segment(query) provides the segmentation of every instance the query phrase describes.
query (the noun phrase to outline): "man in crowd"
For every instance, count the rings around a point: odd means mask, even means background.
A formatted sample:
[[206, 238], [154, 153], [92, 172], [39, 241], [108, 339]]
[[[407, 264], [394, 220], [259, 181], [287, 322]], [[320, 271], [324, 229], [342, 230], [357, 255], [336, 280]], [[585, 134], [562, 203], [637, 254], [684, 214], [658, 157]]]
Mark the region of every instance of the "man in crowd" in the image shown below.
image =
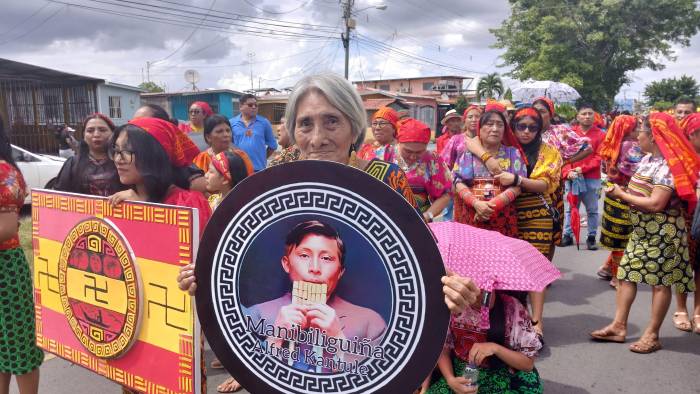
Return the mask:
[[[601, 159], [598, 151], [605, 134], [594, 124], [595, 111], [590, 104], [583, 104], [579, 107], [576, 119], [577, 123], [572, 129], [580, 136], [589, 138], [593, 153], [582, 160], [565, 165], [562, 170], [562, 176], [566, 179], [565, 186], [565, 196], [571, 191], [575, 182], [579, 190], [577, 206], [582, 201], [587, 212], [588, 232], [586, 243], [589, 250], [596, 250], [596, 234], [598, 226], [598, 201], [601, 185]], [[570, 212], [570, 207], [568, 202], [565, 206], [565, 215], [563, 235], [560, 246], [568, 246], [573, 244]]]
[[695, 101], [685, 98], [681, 98], [676, 101], [674, 108], [674, 112], [677, 122], [681, 122], [683, 119], [691, 114], [696, 112], [697, 109]]
[[461, 116], [456, 110], [452, 109], [447, 112], [441, 122], [442, 125], [444, 126], [442, 135], [436, 139], [436, 150], [438, 154], [440, 154], [452, 136], [462, 133], [462, 121]]
[[257, 114], [257, 100], [255, 96], [250, 94], [244, 94], [240, 99], [240, 114], [230, 120], [234, 144], [247, 153], [251, 160], [255, 171], [260, 171], [266, 168], [267, 162], [267, 158], [274, 153], [277, 148], [277, 142], [270, 123], [267, 119]]

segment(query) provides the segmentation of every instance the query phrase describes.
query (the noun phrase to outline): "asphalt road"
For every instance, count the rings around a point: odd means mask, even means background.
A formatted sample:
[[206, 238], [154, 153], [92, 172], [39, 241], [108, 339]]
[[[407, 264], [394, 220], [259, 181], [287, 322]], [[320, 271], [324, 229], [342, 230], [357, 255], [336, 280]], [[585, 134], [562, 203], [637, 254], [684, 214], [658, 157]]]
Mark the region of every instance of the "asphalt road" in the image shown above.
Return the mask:
[[[700, 336], [675, 330], [670, 319], [671, 310], [661, 331], [662, 350], [650, 355], [640, 355], [628, 351], [629, 344], [638, 338], [647, 322], [650, 313], [651, 295], [649, 286], [641, 286], [630, 316], [627, 344], [597, 343], [589, 341], [588, 333], [608, 323], [614, 314], [614, 290], [595, 276], [596, 269], [607, 256], [607, 251], [577, 251], [575, 247], [558, 248], [554, 261], [564, 276], [550, 288], [545, 309], [545, 346], [536, 364], [544, 383], [546, 393], [582, 394], [589, 393], [700, 393]], [[80, 367], [53, 357], [45, 362], [41, 370], [41, 393], [62, 394], [87, 393], [120, 393], [117, 385]], [[225, 372], [209, 369], [208, 393], [216, 393], [216, 386], [226, 378]], [[214, 355], [209, 350], [207, 356], [208, 363]], [[18, 393], [15, 386], [10, 393]]]

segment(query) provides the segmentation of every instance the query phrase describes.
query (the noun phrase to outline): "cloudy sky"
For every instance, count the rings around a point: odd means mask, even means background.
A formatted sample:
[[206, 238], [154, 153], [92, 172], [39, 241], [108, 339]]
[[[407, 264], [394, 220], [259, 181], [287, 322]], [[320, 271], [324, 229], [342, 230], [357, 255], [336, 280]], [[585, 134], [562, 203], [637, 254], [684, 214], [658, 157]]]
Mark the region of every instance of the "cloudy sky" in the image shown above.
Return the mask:
[[[189, 89], [183, 75], [187, 69], [197, 70], [202, 78], [197, 84], [200, 89], [213, 88], [247, 89], [251, 87], [251, 68], [254, 87], [285, 87], [293, 85], [300, 75], [328, 70], [343, 74], [344, 52], [340, 38], [342, 10], [337, 0], [22, 0], [4, 0], [0, 21], [0, 57], [128, 84], [137, 85], [145, 79], [148, 61], [151, 80], [165, 86], [169, 92]], [[356, 0], [356, 35], [351, 43], [350, 79], [354, 80], [427, 75], [461, 75], [478, 77], [484, 73], [508, 71], [498, 67], [500, 51], [489, 48], [495, 39], [487, 30], [498, 25], [510, 15], [507, 0], [478, 1], [474, 0]], [[619, 97], [638, 98], [646, 83], [658, 79], [686, 74], [700, 80], [700, 36], [695, 36], [689, 48], [676, 48], [678, 59], [662, 71], [639, 70], [633, 74], [634, 82], [621, 90]], [[386, 10], [379, 10], [372, 7], [382, 3], [388, 6]]]

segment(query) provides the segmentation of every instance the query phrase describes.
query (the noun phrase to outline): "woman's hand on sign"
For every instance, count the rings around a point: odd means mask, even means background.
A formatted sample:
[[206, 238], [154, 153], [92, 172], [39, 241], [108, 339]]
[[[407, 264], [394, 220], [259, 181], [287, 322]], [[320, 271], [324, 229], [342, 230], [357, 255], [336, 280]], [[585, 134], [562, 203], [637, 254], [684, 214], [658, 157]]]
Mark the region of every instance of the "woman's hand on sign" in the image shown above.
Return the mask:
[[108, 197], [109, 203], [113, 206], [115, 206], [122, 202], [126, 200], [131, 200], [136, 201], [140, 200], [137, 194], [133, 189], [128, 189], [116, 193]]
[[452, 313], [458, 314], [463, 312], [467, 307], [476, 302], [480, 293], [479, 289], [471, 279], [457, 275], [450, 271], [448, 271], [446, 276], [442, 276], [443, 291], [445, 298], [445, 302]]
[[178, 285], [181, 290], [186, 291], [193, 296], [196, 290], [196, 280], [194, 272], [194, 263], [191, 263], [180, 268], [180, 271], [177, 278]]
[[333, 337], [340, 338], [344, 337], [342, 326], [334, 309], [326, 304], [314, 304], [307, 309], [306, 317], [310, 327], [314, 327], [326, 332], [329, 337]]
[[477, 393], [478, 387], [476, 386], [471, 386], [471, 382], [467, 378], [459, 376], [459, 377], [452, 376], [452, 377], [446, 379], [447, 384], [451, 388], [454, 393], [461, 394], [470, 394]]
[[306, 329], [308, 325], [307, 322], [308, 320], [306, 316], [307, 310], [305, 306], [294, 304], [290, 304], [280, 308], [276, 319], [274, 323], [276, 327], [281, 327], [290, 329], [295, 325], [300, 327], [300, 329]]

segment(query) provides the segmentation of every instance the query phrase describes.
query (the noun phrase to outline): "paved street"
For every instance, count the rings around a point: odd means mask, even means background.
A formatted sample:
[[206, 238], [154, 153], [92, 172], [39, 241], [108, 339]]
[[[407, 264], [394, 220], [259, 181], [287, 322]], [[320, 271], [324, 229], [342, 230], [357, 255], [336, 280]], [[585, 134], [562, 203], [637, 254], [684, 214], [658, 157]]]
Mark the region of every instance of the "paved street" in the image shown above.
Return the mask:
[[[536, 364], [544, 381], [546, 393], [659, 393], [663, 392], [684, 393], [698, 393], [700, 362], [700, 336], [678, 331], [673, 327], [669, 316], [662, 329], [662, 342], [664, 349], [652, 355], [639, 355], [628, 351], [628, 345], [639, 337], [647, 321], [650, 311], [651, 292], [648, 287], [641, 286], [630, 317], [628, 344], [601, 344], [588, 341], [588, 331], [604, 326], [613, 316], [614, 292], [606, 282], [596, 279], [595, 270], [607, 256], [607, 251], [576, 251], [575, 246], [557, 250], [555, 262], [563, 273], [563, 278], [551, 287], [545, 310], [545, 333], [547, 345]], [[47, 361], [42, 368], [41, 392], [55, 394], [92, 393], [119, 393], [119, 386], [59, 359], [54, 358]], [[225, 377], [225, 373], [209, 369], [209, 393], [216, 393], [216, 387]], [[214, 356], [209, 350], [207, 356], [208, 361]], [[18, 393], [14, 386], [11, 393]]]

